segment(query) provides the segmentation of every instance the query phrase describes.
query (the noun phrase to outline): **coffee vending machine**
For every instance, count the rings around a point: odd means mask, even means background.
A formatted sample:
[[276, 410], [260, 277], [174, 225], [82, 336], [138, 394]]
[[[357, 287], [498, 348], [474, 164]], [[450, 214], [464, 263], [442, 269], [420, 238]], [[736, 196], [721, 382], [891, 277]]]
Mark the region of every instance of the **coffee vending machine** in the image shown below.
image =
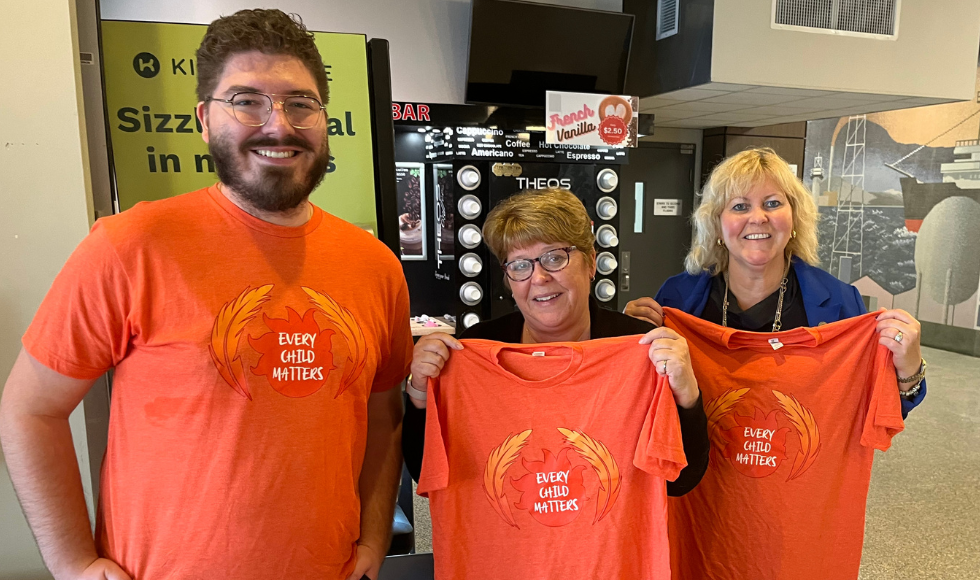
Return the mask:
[[452, 207], [454, 215], [456, 270], [455, 274], [457, 330], [461, 331], [481, 321], [495, 318], [514, 311], [514, 301], [505, 285], [501, 265], [482, 241], [482, 228], [488, 211], [506, 198], [525, 190], [556, 188], [568, 189], [582, 200], [593, 223], [597, 268], [596, 278], [592, 284], [592, 295], [605, 307], [617, 309], [617, 286], [619, 261], [620, 195], [618, 165], [585, 164], [581, 163], [503, 162], [477, 160], [455, 160], [452, 164], [454, 178]]

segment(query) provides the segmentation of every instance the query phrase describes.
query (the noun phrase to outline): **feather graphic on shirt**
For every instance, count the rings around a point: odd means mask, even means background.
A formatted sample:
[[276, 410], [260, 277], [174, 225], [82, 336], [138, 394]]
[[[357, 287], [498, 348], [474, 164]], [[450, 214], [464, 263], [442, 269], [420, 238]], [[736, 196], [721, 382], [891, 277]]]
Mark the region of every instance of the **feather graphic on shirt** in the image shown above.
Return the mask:
[[792, 395], [786, 395], [778, 391], [771, 391], [777, 399], [787, 416], [798, 432], [800, 440], [800, 450], [795, 458], [792, 470], [786, 481], [794, 479], [802, 475], [814, 462], [820, 450], [820, 435], [815, 419], [811, 411], [805, 407]]
[[261, 311], [261, 306], [271, 298], [269, 294], [274, 286], [270, 284], [253, 289], [247, 288], [235, 299], [223, 305], [216, 318], [212, 329], [209, 353], [221, 377], [234, 389], [249, 400], [251, 399], [241, 359], [238, 355], [239, 343], [245, 327]]
[[501, 445], [492, 450], [488, 458], [484, 474], [484, 488], [486, 496], [496, 512], [503, 518], [505, 522], [514, 527], [519, 528], [514, 519], [503, 491], [506, 471], [519, 457], [522, 449], [528, 444], [528, 439], [533, 430], [529, 429], [515, 435], [508, 436]]
[[349, 352], [340, 386], [334, 398], [339, 397], [352, 383], [358, 379], [366, 362], [367, 348], [366, 340], [352, 313], [329, 296], [307, 287], [302, 287], [303, 291], [310, 296], [311, 301], [338, 329], [347, 343]]
[[622, 485], [619, 467], [613, 456], [604, 444], [584, 433], [558, 427], [558, 430], [575, 449], [593, 468], [599, 478], [600, 486], [597, 496], [596, 514], [593, 524], [597, 523], [610, 512], [620, 493]]
[[712, 447], [718, 450], [724, 449], [728, 443], [721, 435], [720, 429], [715, 428], [716, 424], [736, 406], [746, 395], [749, 391], [748, 387], [741, 389], [729, 389], [717, 397], [705, 403], [704, 408], [708, 423], [709, 431]]

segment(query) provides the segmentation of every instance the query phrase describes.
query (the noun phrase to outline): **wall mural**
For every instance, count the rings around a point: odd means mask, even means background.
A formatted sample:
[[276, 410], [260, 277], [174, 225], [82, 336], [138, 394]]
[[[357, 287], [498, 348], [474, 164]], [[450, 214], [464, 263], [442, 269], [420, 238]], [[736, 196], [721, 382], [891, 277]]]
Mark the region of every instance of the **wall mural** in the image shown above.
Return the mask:
[[876, 297], [878, 307], [906, 309], [920, 320], [980, 330], [980, 166], [980, 71], [978, 67], [977, 100], [965, 102], [808, 122], [803, 182], [812, 190], [820, 210], [820, 255], [822, 267], [843, 280], [853, 283], [864, 295]]

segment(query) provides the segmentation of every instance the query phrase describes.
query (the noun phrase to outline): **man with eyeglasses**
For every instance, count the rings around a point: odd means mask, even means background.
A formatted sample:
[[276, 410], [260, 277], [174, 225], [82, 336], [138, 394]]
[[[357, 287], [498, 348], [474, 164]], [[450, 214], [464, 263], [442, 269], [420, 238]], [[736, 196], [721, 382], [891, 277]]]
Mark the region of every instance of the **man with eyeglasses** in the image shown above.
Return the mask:
[[[328, 85], [313, 38], [298, 21], [277, 10], [245, 10], [212, 22], [198, 52], [198, 114], [220, 181], [212, 187], [144, 205], [98, 221], [60, 273], [24, 338], [24, 347], [7, 382], [0, 405], [0, 435], [13, 483], [48, 567], [56, 578], [122, 580], [250, 578], [376, 579], [387, 548], [400, 469], [401, 395], [397, 387], [408, 373], [412, 348], [407, 287], [397, 258], [369, 234], [309, 204], [308, 197], [324, 175], [329, 161], [325, 108]], [[95, 538], [91, 534], [67, 419], [97, 377], [114, 368], [111, 416]]]

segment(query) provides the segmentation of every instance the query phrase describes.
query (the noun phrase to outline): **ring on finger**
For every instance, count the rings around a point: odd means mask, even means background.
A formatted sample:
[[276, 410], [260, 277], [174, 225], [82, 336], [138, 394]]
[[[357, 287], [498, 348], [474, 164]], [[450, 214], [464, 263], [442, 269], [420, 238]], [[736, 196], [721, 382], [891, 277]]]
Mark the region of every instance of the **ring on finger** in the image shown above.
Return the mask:
[[900, 331], [895, 335], [894, 340], [897, 342], [901, 343], [904, 337], [904, 335], [902, 331]]
[[662, 361], [663, 363], [663, 374], [666, 375], [667, 373], [667, 361], [666, 359]]

